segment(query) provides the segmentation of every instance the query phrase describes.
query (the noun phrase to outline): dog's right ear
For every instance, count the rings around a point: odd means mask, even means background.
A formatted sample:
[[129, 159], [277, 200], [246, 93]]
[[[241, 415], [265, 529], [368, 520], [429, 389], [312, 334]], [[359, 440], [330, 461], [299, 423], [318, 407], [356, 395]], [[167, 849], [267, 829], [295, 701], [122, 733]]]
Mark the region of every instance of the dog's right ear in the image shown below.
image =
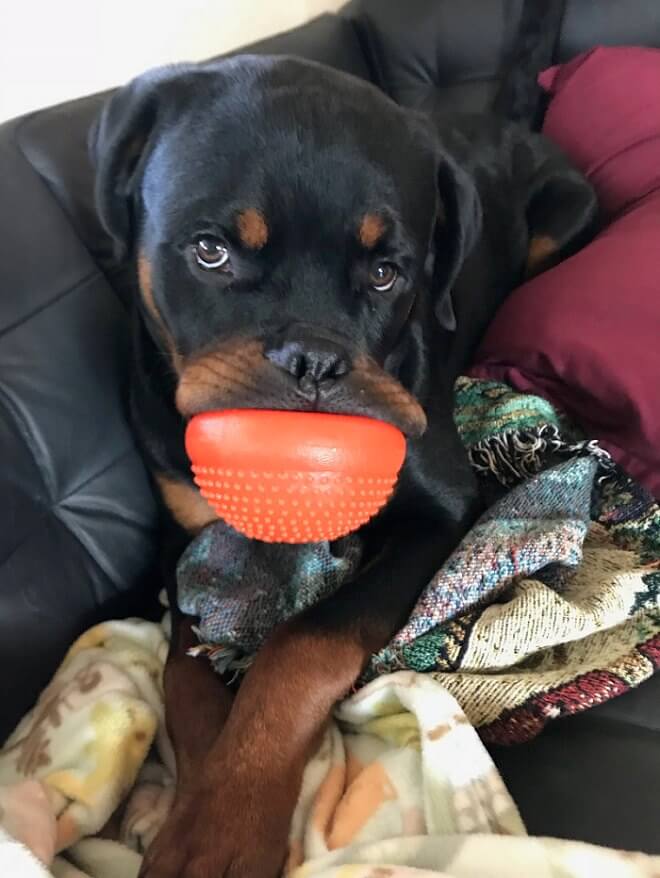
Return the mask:
[[151, 137], [157, 125], [164, 92], [182, 72], [182, 65], [154, 69], [138, 77], [112, 94], [90, 130], [88, 142], [90, 157], [96, 171], [95, 188], [96, 207], [103, 226], [112, 237], [121, 256], [126, 255], [133, 239], [135, 204], [140, 176], [149, 148]]

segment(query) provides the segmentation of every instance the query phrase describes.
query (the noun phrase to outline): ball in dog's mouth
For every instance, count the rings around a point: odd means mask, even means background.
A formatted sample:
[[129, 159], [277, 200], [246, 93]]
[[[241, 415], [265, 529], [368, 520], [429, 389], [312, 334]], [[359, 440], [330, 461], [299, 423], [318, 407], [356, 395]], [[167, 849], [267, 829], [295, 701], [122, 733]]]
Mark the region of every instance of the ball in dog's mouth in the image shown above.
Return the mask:
[[222, 520], [247, 537], [273, 543], [309, 543], [335, 540], [360, 528], [378, 513], [391, 497], [406, 454], [406, 441], [403, 433], [388, 423], [367, 417], [290, 411], [232, 410], [203, 413], [192, 418], [186, 430], [186, 448], [200, 492]]

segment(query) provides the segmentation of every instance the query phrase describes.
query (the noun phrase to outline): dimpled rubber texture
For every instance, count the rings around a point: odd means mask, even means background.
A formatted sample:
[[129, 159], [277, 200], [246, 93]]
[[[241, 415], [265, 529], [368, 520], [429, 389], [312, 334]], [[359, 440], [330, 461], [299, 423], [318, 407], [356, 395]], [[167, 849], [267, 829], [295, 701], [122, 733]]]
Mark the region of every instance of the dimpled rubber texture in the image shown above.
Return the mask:
[[202, 495], [224, 521], [248, 537], [272, 543], [305, 543], [336, 539], [357, 529], [371, 519], [383, 506], [391, 495], [405, 456], [406, 444], [403, 434], [393, 426], [377, 420], [354, 416], [278, 411], [242, 410], [205, 413], [192, 418], [186, 432], [186, 449], [191, 461], [195, 481]]

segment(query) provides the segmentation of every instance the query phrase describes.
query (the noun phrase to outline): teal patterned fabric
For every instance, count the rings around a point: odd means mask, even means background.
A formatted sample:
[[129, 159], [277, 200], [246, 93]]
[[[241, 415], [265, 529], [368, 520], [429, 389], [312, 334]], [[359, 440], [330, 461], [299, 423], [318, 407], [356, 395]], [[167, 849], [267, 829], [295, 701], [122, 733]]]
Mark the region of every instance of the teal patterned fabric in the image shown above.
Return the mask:
[[361, 558], [360, 540], [350, 537], [332, 544], [322, 543], [303, 546], [276, 545], [247, 540], [219, 520], [205, 529], [190, 545], [180, 560], [178, 568], [178, 601], [182, 612], [199, 618], [198, 636], [218, 672], [244, 669], [274, 626], [300, 612], [333, 592], [357, 570]]
[[[530, 575], [551, 564], [571, 566], [580, 562], [581, 545], [589, 522], [592, 485], [603, 455], [596, 446], [571, 435], [568, 443], [559, 434], [561, 422], [549, 403], [537, 397], [521, 395], [498, 383], [460, 379], [456, 389], [456, 423], [478, 472], [496, 475], [501, 484], [495, 494], [502, 495], [481, 519], [425, 589], [408, 624], [370, 664], [364, 679], [399, 668], [427, 670], [437, 666], [437, 641], [446, 639], [443, 624], [494, 598], [516, 575]], [[354, 536], [336, 543], [295, 547], [248, 542], [219, 521], [206, 528], [183, 555], [178, 568], [179, 604], [184, 613], [199, 617], [200, 652], [208, 654], [218, 671], [243, 670], [274, 626], [329, 595], [357, 571], [360, 561], [360, 541]], [[541, 469], [551, 454], [562, 456], [564, 461], [531, 478], [524, 478]], [[509, 491], [505, 486], [522, 479], [521, 484]]]

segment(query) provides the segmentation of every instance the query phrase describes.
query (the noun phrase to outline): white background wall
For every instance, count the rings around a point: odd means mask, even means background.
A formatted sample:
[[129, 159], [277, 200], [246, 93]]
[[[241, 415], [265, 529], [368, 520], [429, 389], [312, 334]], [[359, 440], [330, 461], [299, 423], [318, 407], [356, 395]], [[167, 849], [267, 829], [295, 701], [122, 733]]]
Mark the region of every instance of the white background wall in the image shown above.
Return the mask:
[[338, 9], [345, 0], [0, 0], [0, 120], [34, 109], [122, 83], [148, 67], [167, 62], [202, 59], [240, 46], [245, 43], [290, 28], [320, 13]]

